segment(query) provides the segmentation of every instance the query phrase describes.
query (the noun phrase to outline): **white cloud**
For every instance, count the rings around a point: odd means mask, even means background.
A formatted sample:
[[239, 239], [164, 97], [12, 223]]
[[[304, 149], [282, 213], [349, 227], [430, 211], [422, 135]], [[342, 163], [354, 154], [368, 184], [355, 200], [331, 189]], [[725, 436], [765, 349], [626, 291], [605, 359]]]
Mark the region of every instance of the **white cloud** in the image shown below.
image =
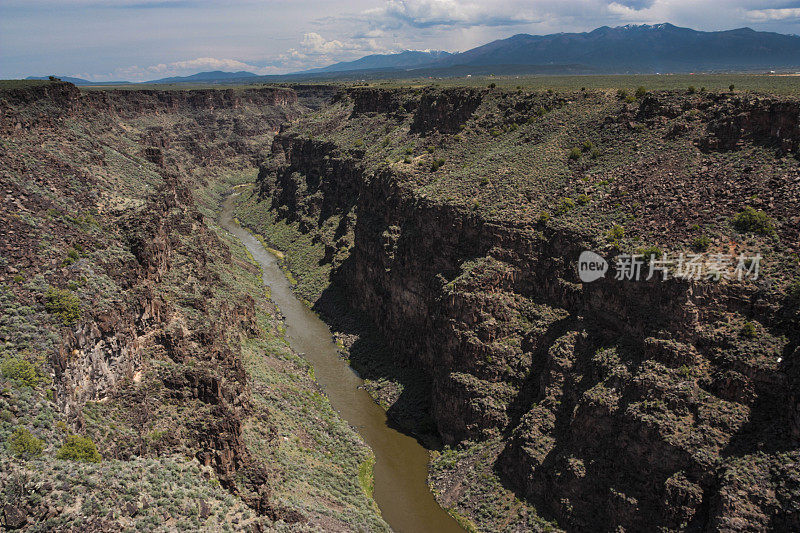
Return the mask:
[[300, 48], [308, 53], [315, 54], [327, 54], [342, 51], [348, 47], [340, 40], [327, 40], [317, 33], [312, 32], [304, 34], [303, 38], [300, 44]]
[[751, 10], [747, 11], [747, 16], [751, 21], [758, 22], [780, 21], [794, 19], [800, 19], [800, 8], [781, 8], [779, 9], [769, 9]]
[[511, 0], [502, 0], [491, 2], [482, 2], [453, 0], [388, 0], [383, 7], [371, 9], [364, 13], [364, 19], [380, 26], [393, 27], [404, 25], [420, 28], [440, 26], [460, 26], [464, 27], [483, 26], [502, 26], [536, 22], [542, 12], [534, 7], [538, 2]]
[[293, 72], [371, 54], [413, 49], [464, 50], [518, 33], [540, 34], [588, 31], [603, 25], [614, 26], [630, 23], [667, 23], [704, 30], [721, 30], [750, 25], [759, 30], [800, 33], [800, 0], [721, 0], [709, 3], [692, 0], [231, 0], [225, 3], [212, 0], [0, 0], [0, 77], [86, 72], [103, 73], [89, 77], [97, 80], [128, 79], [135, 81], [213, 70], [245, 70], [260, 74]]
[[615, 2], [613, 2], [608, 5], [608, 11], [613, 14], [618, 15], [623, 18], [628, 19], [638, 17], [640, 16], [640, 10]]
[[677, 25], [709, 30], [739, 27], [751, 21], [765, 24], [799, 19], [800, 11], [797, 1], [773, 0], [731, 0], [715, 2], [699, 2], [691, 0], [496, 0], [488, 2], [484, 0], [385, 0], [381, 7], [370, 9], [362, 13], [358, 20], [369, 27], [418, 32], [431, 28], [442, 30], [450, 28], [465, 29], [507, 27], [519, 27], [533, 33], [590, 30], [600, 26], [632, 22], [660, 23], [669, 22]]
[[385, 46], [378, 41], [376, 37], [362, 36], [349, 38], [328, 40], [318, 33], [310, 32], [304, 34], [298, 46], [291, 48], [271, 61], [270, 65], [285, 71], [296, 70], [324, 66], [335, 62], [355, 59], [366, 55], [378, 53], [389, 53], [398, 49]]

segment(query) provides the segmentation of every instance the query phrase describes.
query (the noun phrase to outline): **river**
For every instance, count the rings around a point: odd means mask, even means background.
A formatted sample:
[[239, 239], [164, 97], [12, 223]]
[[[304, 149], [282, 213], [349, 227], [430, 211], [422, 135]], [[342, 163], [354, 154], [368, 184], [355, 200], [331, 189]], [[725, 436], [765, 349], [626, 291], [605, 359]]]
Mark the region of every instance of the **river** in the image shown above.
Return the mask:
[[285, 316], [286, 338], [292, 349], [301, 354], [313, 365], [316, 379], [327, 395], [333, 407], [350, 424], [354, 426], [375, 454], [374, 479], [374, 498], [380, 508], [382, 516], [394, 531], [401, 533], [419, 533], [430, 532], [443, 533], [464, 531], [455, 520], [438, 505], [427, 484], [427, 476], [429, 457], [428, 451], [413, 438], [389, 427], [385, 411], [361, 388], [363, 381], [339, 355], [328, 326], [293, 294], [291, 285], [278, 264], [277, 258], [263, 247], [259, 241], [236, 223], [232, 215], [235, 193], [224, 202], [220, 220], [221, 226], [239, 239], [263, 269], [263, 282], [270, 288], [271, 298]]

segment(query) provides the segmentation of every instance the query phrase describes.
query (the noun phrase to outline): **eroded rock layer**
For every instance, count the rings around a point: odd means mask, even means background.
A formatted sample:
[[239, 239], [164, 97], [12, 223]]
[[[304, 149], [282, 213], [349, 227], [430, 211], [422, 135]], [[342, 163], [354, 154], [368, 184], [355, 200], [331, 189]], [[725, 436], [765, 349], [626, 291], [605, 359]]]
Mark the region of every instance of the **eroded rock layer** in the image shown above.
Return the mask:
[[0, 517], [7, 528], [25, 527], [40, 530], [261, 530], [269, 527], [385, 530], [372, 500], [358, 482], [359, 466], [371, 460], [371, 453], [321, 395], [308, 366], [284, 341], [279, 313], [265, 295], [258, 271], [237, 241], [215, 225], [220, 200], [233, 186], [254, 179], [255, 167], [280, 125], [305, 113], [292, 90], [279, 88], [172, 91], [81, 91], [66, 83], [44, 83], [0, 92], [0, 267], [2, 386], [2, 461]]
[[[443, 441], [459, 449], [458, 466], [437, 477], [442, 501], [486, 528], [515, 527], [514, 510], [497, 512], [470, 498], [469, 471], [484, 469], [533, 505], [540, 514], [568, 530], [788, 530], [800, 528], [800, 478], [798, 474], [798, 312], [800, 289], [797, 277], [800, 184], [797, 154], [798, 102], [789, 98], [667, 92], [625, 99], [611, 92], [531, 93], [473, 89], [417, 90], [352, 89], [339, 94], [331, 105], [281, 132], [272, 143], [272, 158], [261, 167], [257, 195], [242, 206], [240, 217], [278, 246], [306, 246], [304, 259], [286, 259], [301, 281], [299, 290], [325, 313], [328, 293], [343, 293], [349, 305], [365, 314], [390, 345], [389, 356], [402, 366], [423, 368], [429, 377], [430, 414]], [[593, 283], [580, 283], [575, 265], [582, 250], [596, 250], [609, 259], [624, 253], [761, 253], [765, 258], [759, 280], [658, 280], [619, 281], [610, 275]], [[764, 226], [742, 227], [746, 206], [763, 217]], [[319, 267], [330, 273], [322, 287], [305, 282]]]

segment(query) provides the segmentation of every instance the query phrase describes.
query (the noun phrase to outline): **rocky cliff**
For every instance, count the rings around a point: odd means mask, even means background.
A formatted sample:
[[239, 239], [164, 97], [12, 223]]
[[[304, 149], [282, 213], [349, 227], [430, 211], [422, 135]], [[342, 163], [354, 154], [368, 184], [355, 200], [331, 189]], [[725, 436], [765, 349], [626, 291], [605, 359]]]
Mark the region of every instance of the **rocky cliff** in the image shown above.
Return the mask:
[[[386, 528], [357, 480], [359, 464], [369, 460], [370, 451], [322, 398], [307, 366], [283, 341], [279, 313], [264, 294], [256, 268], [248, 262], [245, 251], [215, 225], [220, 195], [244, 180], [280, 125], [304, 113], [291, 89], [81, 92], [69, 84], [54, 83], [0, 93], [3, 203], [0, 251], [2, 402], [3, 474], [0, 478], [3, 523], [7, 528], [115, 530], [128, 527], [242, 529], [332, 527]], [[79, 453], [70, 448], [75, 441], [94, 453]], [[309, 483], [307, 470], [319, 479]]]
[[[295, 228], [294, 242], [320, 243], [325, 249], [318, 262], [331, 268], [328, 291], [309, 295], [325, 313], [325, 294], [336, 289], [390, 341], [390, 356], [405, 366], [422, 366], [430, 379], [430, 414], [443, 441], [460, 449], [458, 464], [493, 475], [566, 530], [779, 530], [800, 528], [797, 425], [797, 286], [789, 283], [796, 274], [797, 228], [791, 206], [797, 204], [796, 101], [662, 92], [627, 102], [611, 93], [531, 94], [459, 89], [418, 91], [363, 89], [339, 94], [333, 107], [308, 117], [275, 137], [271, 159], [260, 170], [259, 202], [246, 203], [241, 216], [268, 239], [286, 238], [285, 226]], [[772, 254], [757, 282], [690, 280], [617, 281], [611, 276], [591, 284], [579, 282], [575, 265], [581, 250], [597, 250], [609, 259], [627, 251], [648, 255], [682, 251], [743, 252], [749, 247]], [[469, 475], [457, 468], [438, 477], [444, 504], [458, 509], [486, 528], [513, 527], [519, 517], [470, 501]], [[752, 199], [771, 227], [737, 229], [744, 191], [774, 191]], [[715, 176], [724, 175], [727, 190], [716, 192]], [[288, 257], [289, 268], [317, 268]]]

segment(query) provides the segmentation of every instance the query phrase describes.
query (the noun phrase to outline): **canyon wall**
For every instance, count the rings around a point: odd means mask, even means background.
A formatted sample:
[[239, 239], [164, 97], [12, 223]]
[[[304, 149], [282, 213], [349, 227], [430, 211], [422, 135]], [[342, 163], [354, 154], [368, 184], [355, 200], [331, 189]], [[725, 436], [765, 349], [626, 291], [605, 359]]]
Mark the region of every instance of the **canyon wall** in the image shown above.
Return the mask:
[[[305, 113], [292, 90], [277, 88], [180, 91], [80, 91], [70, 84], [52, 83], [0, 92], [0, 130], [4, 144], [1, 194], [4, 206], [0, 231], [0, 286], [3, 306], [0, 352], [3, 358], [25, 366], [37, 378], [28, 393], [4, 369], [3, 384], [11, 414], [2, 421], [3, 436], [15, 428], [28, 428], [47, 445], [34, 466], [12, 457], [0, 480], [6, 523], [51, 528], [80, 527], [82, 519], [60, 504], [73, 488], [53, 488], [52, 468], [60, 468], [59, 448], [68, 434], [92, 439], [105, 463], [81, 472], [82, 479], [92, 479], [116, 468], [120, 478], [139, 467], [124, 513], [89, 511], [90, 529], [111, 531], [156, 519], [196, 527], [262, 530], [279, 522], [289, 529], [349, 523], [377, 531], [386, 528], [357, 479], [358, 461], [367, 461], [371, 452], [322, 399], [313, 404], [316, 419], [326, 421], [313, 433], [306, 418], [290, 411], [310, 408], [304, 402], [321, 396], [306, 363], [283, 343], [279, 313], [264, 294], [257, 270], [214, 223], [221, 196], [246, 179], [280, 125]], [[177, 505], [159, 496], [162, 486], [139, 486], [149, 477], [136, 462], [145, 459], [157, 465], [186, 462], [199, 471], [190, 492], [210, 495], [186, 497]], [[319, 445], [306, 443], [290, 464], [295, 471], [305, 468], [305, 452], [318, 476], [330, 476], [339, 496], [327, 495], [327, 486], [310, 484], [313, 497], [291, 487], [307, 481], [279, 466], [281, 455], [296, 445], [278, 437], [289, 430], [326, 443], [334, 433], [339, 446], [322, 452]], [[43, 477], [50, 489], [15, 496], [15, 479]], [[76, 497], [102, 501], [96, 482]], [[25, 403], [46, 406], [48, 422]], [[284, 489], [301, 498], [287, 506]], [[331, 458], [342, 452], [354, 465]]]
[[[733, 530], [793, 529], [800, 527], [795, 466], [798, 458], [796, 384], [798, 337], [786, 324], [792, 310], [754, 286], [678, 280], [627, 283], [609, 278], [582, 285], [574, 265], [581, 250], [603, 250], [606, 238], [595, 233], [532, 221], [486, 217], [420, 190], [420, 173], [413, 178], [357, 146], [317, 136], [314, 124], [281, 132], [273, 143], [272, 158], [259, 172], [261, 203], [281, 220], [324, 242], [331, 258], [343, 233], [353, 232], [348, 258], [336, 263], [330, 282], [345, 294], [350, 305], [366, 314], [391, 345], [392, 355], [411, 367], [421, 365], [431, 377], [431, 413], [442, 440], [451, 445], [500, 439], [502, 447], [493, 467], [500, 477], [546, 516], [568, 530], [656, 529]], [[486, 93], [464, 89], [420, 91], [364, 89], [338, 95], [342, 123], [326, 116], [323, 121], [343, 130], [361, 119], [373, 130], [396, 127], [408, 133], [399, 143], [462, 131], [466, 121], [487, 121], [501, 109], [535, 109], [524, 101], [515, 106], [499, 95], [497, 107], [473, 117]], [[782, 149], [792, 149], [798, 124], [794, 103], [727, 103], [709, 113], [707, 139], [723, 138], [727, 144], [780, 137]], [[737, 330], [745, 320], [760, 324], [757, 340], [743, 340]], [[641, 104], [639, 116], [658, 114], [669, 106], [653, 98]], [[533, 95], [531, 101], [549, 100], [556, 109], [572, 101], [555, 95]], [[350, 221], [332, 236], [323, 228], [330, 217]]]

